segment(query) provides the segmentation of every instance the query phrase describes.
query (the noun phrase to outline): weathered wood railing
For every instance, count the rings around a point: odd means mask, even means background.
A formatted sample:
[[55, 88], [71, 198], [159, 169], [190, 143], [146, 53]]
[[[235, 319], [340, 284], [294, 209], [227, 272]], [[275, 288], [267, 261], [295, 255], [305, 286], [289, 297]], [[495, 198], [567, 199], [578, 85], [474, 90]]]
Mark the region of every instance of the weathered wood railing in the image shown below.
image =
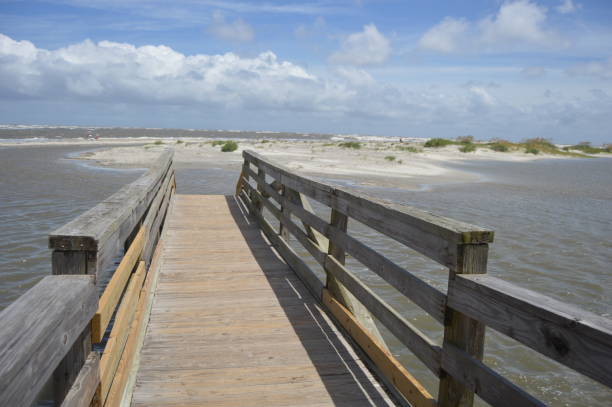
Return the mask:
[[[575, 370], [612, 388], [612, 321], [584, 311], [493, 277], [486, 275], [488, 244], [493, 241], [493, 232], [405, 206], [388, 203], [326, 184], [282, 167], [253, 152], [243, 151], [244, 163], [236, 188], [236, 192], [271, 242], [317, 298], [321, 300], [372, 361], [388, 384], [415, 406], [430, 406], [437, 403], [417, 380], [395, 359], [368, 327], [368, 311], [440, 379], [437, 404], [441, 406], [471, 406], [475, 394], [494, 406], [542, 406], [542, 403], [483, 363], [485, 325], [490, 327]], [[449, 268], [448, 290], [446, 294], [428, 284], [349, 234], [347, 228], [348, 218], [353, 218]], [[439, 346], [397, 312], [344, 265], [346, 252], [382, 278], [444, 326], [444, 342]], [[327, 276], [325, 286], [289, 243], [288, 232], [292, 234], [324, 269]], [[328, 222], [314, 214], [307, 204], [307, 196], [331, 208], [331, 218]], [[262, 212], [264, 208], [280, 222], [279, 232], [275, 231]], [[304, 224], [304, 230], [292, 221], [294, 215]]]
[[[136, 348], [143, 334], [157, 267], [158, 239], [175, 188], [174, 171], [171, 152], [165, 152], [145, 174], [107, 199], [56, 231], [49, 236], [49, 246], [52, 250], [52, 276], [46, 277], [0, 314], [0, 405], [13, 406], [30, 405], [52, 375], [56, 405], [69, 406], [98, 405], [120, 405], [130, 379], [130, 369]], [[92, 350], [92, 344], [100, 343], [101, 356]], [[107, 330], [114, 314], [114, 321], [109, 334]], [[118, 255], [122, 258], [118, 266], [114, 266]], [[108, 273], [111, 277], [108, 285], [104, 285]]]

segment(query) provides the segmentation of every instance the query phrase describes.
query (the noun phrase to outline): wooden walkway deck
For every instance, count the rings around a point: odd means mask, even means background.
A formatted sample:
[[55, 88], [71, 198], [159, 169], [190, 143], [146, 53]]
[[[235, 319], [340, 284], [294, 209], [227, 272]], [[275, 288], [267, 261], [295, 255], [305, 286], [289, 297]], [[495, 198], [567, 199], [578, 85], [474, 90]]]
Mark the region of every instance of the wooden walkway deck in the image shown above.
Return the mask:
[[139, 359], [139, 366], [132, 401], [134, 406], [170, 405], [253, 406], [394, 405], [297, 277], [264, 239], [258, 226], [242, 212], [234, 197], [206, 195], [176, 195], [174, 206], [168, 217], [161, 257], [161, 268], [146, 335]]

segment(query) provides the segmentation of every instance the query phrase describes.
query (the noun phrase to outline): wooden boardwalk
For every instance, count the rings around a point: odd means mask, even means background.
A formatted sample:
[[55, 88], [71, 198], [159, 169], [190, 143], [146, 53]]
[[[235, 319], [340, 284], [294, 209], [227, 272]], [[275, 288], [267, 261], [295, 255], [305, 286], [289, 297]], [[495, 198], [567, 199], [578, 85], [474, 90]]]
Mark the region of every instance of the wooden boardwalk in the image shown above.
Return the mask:
[[267, 406], [372, 405], [394, 405], [301, 282], [264, 239], [256, 223], [242, 212], [234, 197], [207, 195], [176, 195], [174, 206], [168, 217], [161, 260], [161, 268], [144, 343], [139, 358], [139, 366], [132, 401], [134, 406], [169, 405]]

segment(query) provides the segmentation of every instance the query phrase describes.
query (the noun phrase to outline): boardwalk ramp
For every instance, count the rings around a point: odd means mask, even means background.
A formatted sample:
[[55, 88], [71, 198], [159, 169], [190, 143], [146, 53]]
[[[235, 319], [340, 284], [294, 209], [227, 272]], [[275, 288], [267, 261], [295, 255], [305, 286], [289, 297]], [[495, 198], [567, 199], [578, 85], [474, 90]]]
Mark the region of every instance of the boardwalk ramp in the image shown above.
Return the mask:
[[132, 402], [134, 406], [206, 405], [213, 406], [314, 406], [333, 405], [356, 406], [383, 406], [392, 405], [388, 397], [301, 282], [264, 238], [258, 226], [240, 208], [234, 197], [211, 195], [182, 195], [178, 194], [170, 214], [163, 239], [158, 281], [145, 340], [140, 355], [139, 366]]

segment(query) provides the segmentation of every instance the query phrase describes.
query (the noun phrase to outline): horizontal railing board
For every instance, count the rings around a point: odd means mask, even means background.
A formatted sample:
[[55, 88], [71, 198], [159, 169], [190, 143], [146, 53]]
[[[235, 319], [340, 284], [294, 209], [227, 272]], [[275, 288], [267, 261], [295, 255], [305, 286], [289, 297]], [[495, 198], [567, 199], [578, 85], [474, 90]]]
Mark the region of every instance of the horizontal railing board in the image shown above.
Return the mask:
[[89, 406], [100, 382], [99, 361], [99, 354], [96, 352], [91, 352], [71, 388], [62, 402], [61, 407], [78, 407]]
[[475, 359], [463, 351], [450, 344], [446, 344], [443, 350], [441, 360], [443, 370], [450, 374], [456, 379], [462, 383], [484, 400], [490, 404], [497, 407], [542, 407], [546, 405], [541, 402], [514, 384], [497, 373], [480, 361]]
[[266, 193], [280, 204], [287, 207], [292, 214], [319, 232], [349, 253], [359, 261], [382, 278], [416, 304], [426, 311], [439, 322], [444, 323], [446, 296], [442, 292], [428, 284], [374, 250], [342, 231], [334, 227], [317, 216], [307, 211], [279, 194], [267, 184], [260, 184]]
[[88, 324], [96, 311], [98, 297], [92, 276], [66, 275], [46, 276], [0, 313], [0, 405], [5, 406], [30, 405], [34, 400], [53, 372]]
[[108, 240], [114, 235], [128, 231], [128, 236], [134, 225], [124, 225], [127, 219], [133, 216], [139, 221], [151, 202], [161, 182], [172, 163], [172, 152], [164, 152], [151, 168], [142, 176], [132, 183], [125, 186], [102, 202], [52, 233], [49, 237], [49, 248], [60, 250], [76, 250], [97, 251]]
[[166, 216], [170, 201], [174, 188], [174, 184], [175, 176], [174, 171], [169, 171], [166, 177], [166, 181], [159, 190], [158, 195], [152, 203], [148, 213], [143, 222], [143, 226], [147, 227], [148, 231], [148, 237], [144, 248], [142, 257], [148, 267], [150, 263], [154, 249], [158, 241], [159, 231]]
[[442, 349], [438, 346], [387, 304], [375, 293], [342, 265], [337, 260], [331, 256], [326, 256], [325, 268], [369, 310], [384, 326], [435, 374], [440, 377], [440, 353]]
[[486, 275], [457, 275], [451, 282], [452, 287], [449, 291], [448, 306], [484, 323], [492, 328], [573, 369], [612, 388], [612, 321], [527, 289], [522, 288], [500, 279]]
[[338, 187], [334, 187], [308, 177], [303, 176], [270, 162], [254, 152], [244, 150], [243, 155], [245, 159], [264, 169], [267, 174], [279, 180], [283, 185], [305, 194], [335, 209], [412, 248], [440, 263], [451, 268], [455, 267], [457, 259], [457, 244], [489, 243], [493, 241], [494, 233], [487, 229], [435, 215], [419, 209], [387, 202]]

